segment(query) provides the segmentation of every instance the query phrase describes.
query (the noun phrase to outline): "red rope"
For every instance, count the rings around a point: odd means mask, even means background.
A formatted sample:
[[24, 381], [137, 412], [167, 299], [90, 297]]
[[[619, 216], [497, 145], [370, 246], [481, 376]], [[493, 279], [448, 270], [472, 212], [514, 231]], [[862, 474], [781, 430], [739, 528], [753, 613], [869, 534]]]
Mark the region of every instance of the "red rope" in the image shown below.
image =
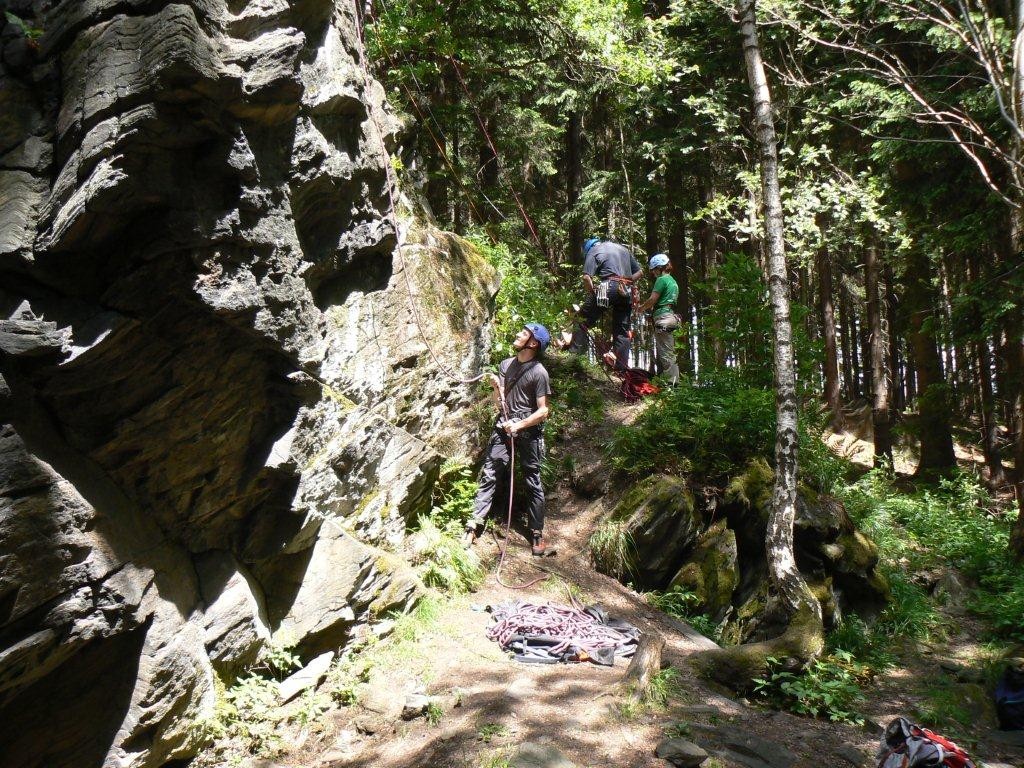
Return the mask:
[[[448, 59], [452, 64], [458, 80], [471, 105], [478, 124], [496, 161], [500, 156], [482, 117], [472, 100], [473, 98], [467, 86], [457, 62], [453, 56], [449, 55]], [[521, 216], [538, 247], [543, 253], [544, 247], [540, 237], [532, 221], [529, 217], [521, 200], [513, 185], [509, 184], [508, 187], [514, 198]]]
[[[512, 516], [514, 488], [515, 448], [515, 437], [507, 432], [510, 447], [509, 454], [509, 477], [508, 496], [509, 500], [505, 528], [505, 546], [499, 545], [500, 555], [495, 577], [498, 583], [505, 588], [516, 590], [525, 589], [547, 579], [549, 575], [544, 575], [520, 585], [508, 584], [501, 579], [501, 571], [504, 563], [510, 532]], [[506, 423], [510, 419], [505, 399], [504, 384], [499, 389], [499, 395], [502, 413]]]

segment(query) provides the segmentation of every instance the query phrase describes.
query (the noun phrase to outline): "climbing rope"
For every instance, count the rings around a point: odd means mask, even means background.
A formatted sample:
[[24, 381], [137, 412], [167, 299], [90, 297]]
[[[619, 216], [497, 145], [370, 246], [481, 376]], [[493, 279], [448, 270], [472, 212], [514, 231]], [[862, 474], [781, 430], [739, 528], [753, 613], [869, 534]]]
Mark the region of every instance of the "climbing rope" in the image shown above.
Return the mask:
[[[383, 130], [380, 126], [375, 112], [371, 106], [368, 110], [369, 121], [373, 127], [384, 163], [386, 174], [386, 190], [389, 203], [389, 218], [396, 234], [396, 253], [399, 258], [404, 279], [409, 307], [418, 332], [431, 358], [441, 371], [452, 380], [462, 384], [471, 384], [479, 381], [484, 377], [483, 373], [471, 378], [463, 378], [452, 370], [439, 358], [423, 331], [423, 327], [416, 304], [409, 274], [409, 263], [403, 251], [401, 230], [397, 218], [394, 191], [398, 182], [397, 175], [393, 178], [394, 170], [389, 160], [390, 156], [384, 143]], [[361, 16], [359, 9], [359, 0], [355, 0], [356, 9], [355, 13], [361, 70], [366, 78], [370, 77], [367, 67]]]
[[492, 614], [496, 622], [487, 629], [486, 636], [505, 648], [523, 636], [543, 639], [552, 644], [544, 646], [544, 654], [557, 658], [571, 652], [581, 660], [585, 658], [597, 659], [602, 650], [611, 650], [615, 655], [627, 658], [636, 651], [637, 634], [634, 628], [611, 626], [601, 621], [591, 612], [577, 606], [542, 605], [521, 601], [497, 606]]
[[[508, 543], [510, 539], [514, 492], [515, 444], [515, 437], [506, 432], [509, 443], [509, 467], [508, 506], [505, 527], [505, 534], [504, 545], [498, 544], [500, 553], [499, 560], [495, 575], [497, 582], [502, 586], [509, 589], [518, 590], [525, 589], [549, 578], [549, 573], [520, 585], [510, 584], [502, 580], [501, 573], [505, 559]], [[509, 422], [510, 418], [505, 397], [504, 385], [499, 386], [499, 396], [502, 414], [504, 421]]]

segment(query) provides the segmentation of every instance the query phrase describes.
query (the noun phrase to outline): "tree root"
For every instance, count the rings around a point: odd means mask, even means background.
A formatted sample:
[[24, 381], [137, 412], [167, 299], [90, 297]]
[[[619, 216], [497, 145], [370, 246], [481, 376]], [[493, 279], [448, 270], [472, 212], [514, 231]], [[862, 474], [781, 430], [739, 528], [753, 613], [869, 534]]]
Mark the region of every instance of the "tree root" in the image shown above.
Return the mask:
[[825, 632], [820, 616], [808, 606], [793, 616], [786, 630], [781, 636], [762, 642], [705, 650], [691, 657], [690, 661], [701, 675], [737, 691], [750, 690], [755, 679], [765, 677], [769, 672], [767, 659], [772, 658], [777, 659], [797, 668], [804, 666], [818, 657], [824, 648]]

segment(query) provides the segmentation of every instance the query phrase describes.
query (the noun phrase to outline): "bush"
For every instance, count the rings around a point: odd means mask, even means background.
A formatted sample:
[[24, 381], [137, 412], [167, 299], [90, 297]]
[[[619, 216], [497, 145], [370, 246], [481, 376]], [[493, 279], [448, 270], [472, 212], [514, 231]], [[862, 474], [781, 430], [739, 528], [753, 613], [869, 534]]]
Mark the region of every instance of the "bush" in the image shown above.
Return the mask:
[[873, 470], [858, 482], [840, 489], [838, 494], [859, 526], [880, 545], [883, 559], [893, 573], [894, 606], [887, 610], [893, 636], [928, 626], [926, 598], [920, 588], [908, 582], [904, 574], [939, 564], [950, 563], [978, 585], [971, 604], [972, 609], [986, 619], [998, 636], [1024, 641], [1024, 575], [1014, 562], [1007, 546], [1013, 519], [993, 517], [986, 508], [990, 498], [974, 477], [962, 474], [911, 494], [901, 493], [893, 485], [891, 477], [883, 471]]
[[860, 685], [869, 675], [867, 668], [855, 662], [851, 654], [840, 650], [813, 662], [801, 672], [792, 672], [784, 670], [780, 661], [773, 658], [768, 659], [769, 676], [755, 680], [755, 693], [777, 706], [795, 713], [828, 719], [833, 722], [842, 722], [858, 725], [864, 724], [864, 718], [855, 711], [863, 696]]
[[559, 286], [542, 257], [523, 243], [520, 250], [513, 252], [506, 242], [494, 244], [484, 232], [479, 231], [468, 234], [468, 238], [501, 274], [501, 285], [496, 298], [496, 311], [492, 321], [493, 334], [492, 359], [496, 362], [513, 355], [511, 343], [526, 322], [540, 322], [554, 335], [566, 321], [564, 310], [571, 305], [571, 295]]
[[774, 395], [770, 390], [750, 387], [734, 374], [722, 373], [693, 384], [685, 382], [656, 396], [633, 425], [621, 428], [616, 432], [610, 448], [613, 464], [618, 468], [637, 475], [659, 470], [693, 471], [706, 476], [725, 476], [757, 456], [770, 456], [774, 448], [775, 428]]

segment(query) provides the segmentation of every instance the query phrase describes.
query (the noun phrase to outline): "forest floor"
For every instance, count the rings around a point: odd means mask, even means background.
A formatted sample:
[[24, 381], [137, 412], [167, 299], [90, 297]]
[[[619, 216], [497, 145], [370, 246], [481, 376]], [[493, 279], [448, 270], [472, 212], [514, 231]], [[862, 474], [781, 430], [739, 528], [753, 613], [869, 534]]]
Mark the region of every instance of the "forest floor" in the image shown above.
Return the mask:
[[[688, 661], [707, 641], [681, 622], [658, 611], [640, 594], [593, 569], [587, 544], [591, 532], [615, 500], [616, 493], [594, 500], [580, 498], [565, 481], [549, 493], [547, 534], [557, 556], [531, 559], [526, 539], [517, 531], [511, 535], [502, 579], [518, 584], [546, 575], [546, 580], [522, 590], [506, 589], [494, 577], [499, 551], [496, 535], [485, 534], [476, 545], [489, 574], [476, 592], [441, 600], [425, 617], [413, 620], [401, 639], [387, 641], [352, 692], [350, 706], [336, 706], [301, 725], [293, 724], [284, 750], [273, 759], [250, 761], [249, 766], [301, 768], [503, 768], [520, 765], [568, 766], [563, 763], [527, 763], [516, 757], [516, 750], [527, 741], [554, 749], [577, 766], [629, 766], [641, 768], [670, 765], [654, 755], [657, 745], [668, 736], [681, 736], [704, 746], [714, 756], [705, 768], [763, 768], [872, 765], [882, 725], [901, 713], [915, 720], [944, 678], [977, 679], [982, 651], [977, 623], [961, 612], [954, 612], [944, 637], [929, 643], [909, 642], [897, 651], [896, 663], [874, 679], [859, 710], [865, 718], [864, 726], [828, 722], [769, 709], [710, 684], [693, 673]], [[612, 615], [666, 638], [663, 660], [677, 672], [666, 704], [629, 707], [617, 687], [626, 665], [523, 665], [512, 660], [484, 635], [491, 618], [485, 607], [516, 599], [567, 604], [569, 591], [584, 603], [599, 603]], [[599, 455], [616, 427], [635, 418], [639, 406], [624, 405], [609, 392], [604, 423], [565, 434], [561, 446], [582, 463]], [[989, 766], [1024, 766], [1024, 738], [1015, 742], [985, 726], [979, 709], [978, 727], [970, 729], [972, 755]], [[426, 715], [403, 721], [400, 710], [408, 695], [427, 694], [433, 702]], [[981, 700], [966, 706], [991, 707]]]

